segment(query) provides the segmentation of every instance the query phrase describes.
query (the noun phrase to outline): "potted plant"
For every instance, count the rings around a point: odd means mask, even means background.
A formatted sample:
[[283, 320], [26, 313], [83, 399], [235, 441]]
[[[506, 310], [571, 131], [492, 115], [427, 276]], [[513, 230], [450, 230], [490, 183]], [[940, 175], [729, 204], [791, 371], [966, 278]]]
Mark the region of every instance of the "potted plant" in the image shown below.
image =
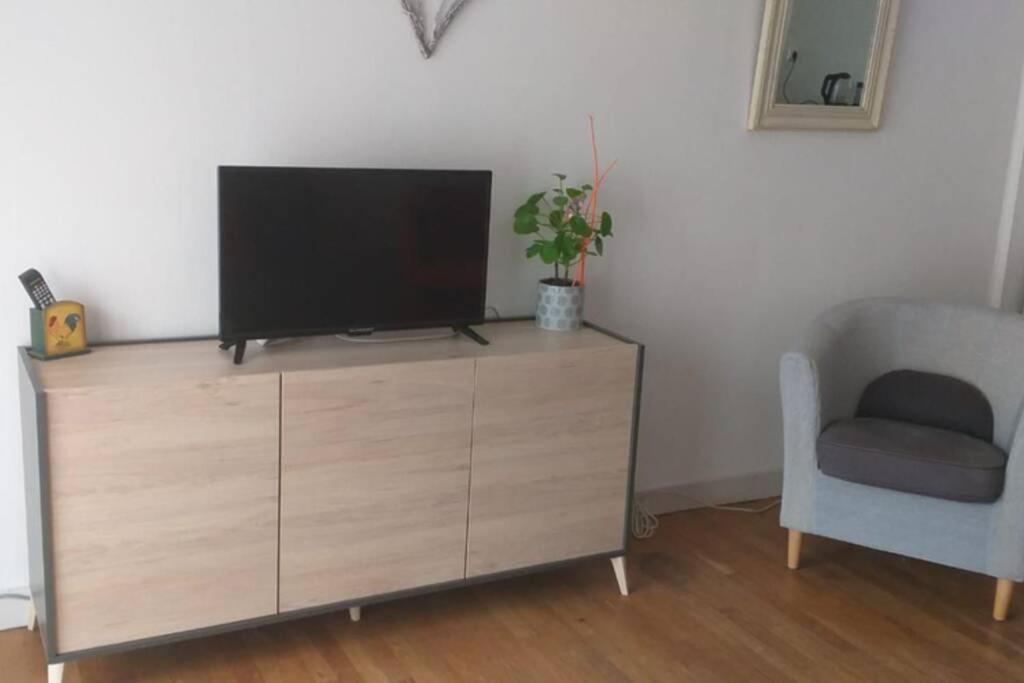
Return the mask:
[[601, 185], [614, 163], [601, 174], [591, 118], [591, 134], [594, 151], [595, 182], [574, 187], [566, 186], [567, 175], [556, 172], [558, 188], [533, 194], [515, 211], [514, 230], [519, 235], [534, 236], [525, 253], [528, 258], [539, 258], [554, 269], [553, 277], [542, 279], [538, 285], [536, 325], [545, 330], [576, 330], [582, 325], [587, 256], [603, 256], [606, 239], [612, 237], [613, 220], [608, 212], [599, 212], [597, 202]]

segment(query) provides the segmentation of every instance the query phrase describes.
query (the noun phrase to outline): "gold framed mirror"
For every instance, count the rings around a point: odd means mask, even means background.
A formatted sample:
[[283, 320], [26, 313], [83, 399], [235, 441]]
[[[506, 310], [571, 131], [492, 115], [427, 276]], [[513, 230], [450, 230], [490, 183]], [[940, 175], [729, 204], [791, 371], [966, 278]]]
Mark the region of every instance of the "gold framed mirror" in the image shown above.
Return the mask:
[[766, 0], [764, 19], [748, 119], [748, 129], [801, 129], [876, 130], [880, 125], [885, 88], [895, 36], [900, 0]]

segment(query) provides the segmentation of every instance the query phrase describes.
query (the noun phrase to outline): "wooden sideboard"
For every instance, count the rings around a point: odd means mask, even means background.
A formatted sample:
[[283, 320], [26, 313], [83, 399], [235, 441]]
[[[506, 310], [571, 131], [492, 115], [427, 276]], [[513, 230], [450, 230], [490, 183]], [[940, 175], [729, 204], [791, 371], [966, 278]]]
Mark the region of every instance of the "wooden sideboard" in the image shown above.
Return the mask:
[[486, 347], [464, 338], [357, 345], [332, 338], [310, 338], [251, 351], [240, 367], [210, 339], [99, 346], [89, 355], [41, 363], [19, 350], [33, 617], [41, 631], [53, 681], [69, 659], [178, 640], [345, 608], [357, 619], [363, 605], [593, 558], [611, 558], [623, 594], [644, 347], [592, 325], [568, 334], [540, 331], [529, 321], [507, 321], [477, 328], [492, 343]]

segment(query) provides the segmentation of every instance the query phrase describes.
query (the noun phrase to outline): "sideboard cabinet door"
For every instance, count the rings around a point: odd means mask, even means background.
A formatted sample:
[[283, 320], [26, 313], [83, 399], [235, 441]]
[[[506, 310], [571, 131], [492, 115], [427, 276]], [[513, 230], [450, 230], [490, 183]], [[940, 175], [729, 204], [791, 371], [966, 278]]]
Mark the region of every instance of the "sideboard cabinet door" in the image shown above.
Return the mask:
[[276, 610], [278, 486], [279, 375], [263, 375], [186, 383], [63, 390], [47, 393], [56, 638], [59, 652], [69, 652], [272, 615]]
[[327, 371], [284, 373], [282, 395], [282, 485], [280, 610], [284, 612], [463, 579], [464, 572], [474, 372], [473, 359], [345, 368]]
[[473, 577], [623, 549], [637, 357], [637, 347], [625, 345], [618, 347], [479, 359], [477, 371], [467, 575]]

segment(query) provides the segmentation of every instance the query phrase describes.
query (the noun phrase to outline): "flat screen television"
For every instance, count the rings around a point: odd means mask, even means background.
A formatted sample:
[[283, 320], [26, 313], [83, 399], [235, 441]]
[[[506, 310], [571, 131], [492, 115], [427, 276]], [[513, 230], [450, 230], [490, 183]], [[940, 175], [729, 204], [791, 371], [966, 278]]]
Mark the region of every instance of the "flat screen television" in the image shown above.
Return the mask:
[[297, 336], [478, 324], [484, 320], [492, 173], [488, 171], [341, 169], [225, 166], [219, 168], [219, 337], [227, 343]]

